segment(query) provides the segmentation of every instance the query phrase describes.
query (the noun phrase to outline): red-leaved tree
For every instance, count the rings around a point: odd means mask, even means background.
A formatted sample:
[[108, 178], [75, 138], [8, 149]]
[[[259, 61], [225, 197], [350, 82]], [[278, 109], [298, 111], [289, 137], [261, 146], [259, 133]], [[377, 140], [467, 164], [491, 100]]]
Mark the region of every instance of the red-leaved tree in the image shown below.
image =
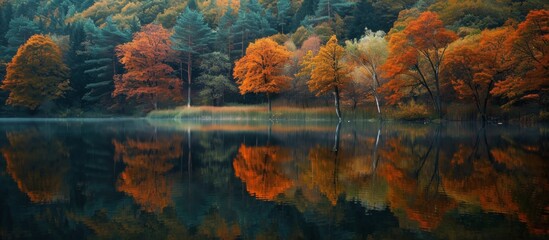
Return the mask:
[[115, 89], [112, 96], [125, 95], [127, 99], [133, 98], [153, 105], [155, 110], [158, 106], [158, 102], [175, 101], [181, 100], [180, 86], [181, 82], [178, 78], [174, 76], [174, 69], [168, 63], [173, 62], [175, 58], [176, 53], [171, 47], [170, 32], [159, 25], [153, 24], [149, 24], [142, 27], [141, 31], [135, 34], [132, 41], [128, 43], [120, 45], [116, 48], [116, 52], [127, 73], [114, 76]]

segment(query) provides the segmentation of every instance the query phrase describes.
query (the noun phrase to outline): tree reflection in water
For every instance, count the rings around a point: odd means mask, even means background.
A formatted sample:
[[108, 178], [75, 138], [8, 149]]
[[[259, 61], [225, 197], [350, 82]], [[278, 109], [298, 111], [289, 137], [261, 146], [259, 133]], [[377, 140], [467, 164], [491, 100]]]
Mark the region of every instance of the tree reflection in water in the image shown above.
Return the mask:
[[113, 144], [115, 148], [115, 161], [121, 160], [125, 165], [124, 172], [121, 173], [117, 189], [133, 197], [138, 204], [146, 211], [156, 212], [161, 211], [166, 207], [171, 204], [171, 188], [173, 184], [173, 179], [167, 176], [168, 172], [174, 168], [174, 162], [178, 160], [183, 153], [181, 146], [182, 141], [182, 137], [177, 135], [159, 135], [155, 132], [144, 137], [128, 138], [124, 141], [113, 140]]
[[24, 236], [43, 236], [54, 233], [60, 238], [71, 235], [76, 238], [150, 238], [243, 239], [276, 236], [289, 239], [352, 238], [523, 238], [548, 236], [549, 200], [547, 130], [542, 127], [535, 128], [449, 125], [345, 123], [335, 126], [235, 125], [200, 126], [163, 123], [159, 126], [134, 122], [103, 125], [99, 123], [60, 123], [39, 127], [35, 125], [1, 126], [0, 146], [2, 160], [0, 166], [0, 191], [0, 238], [9, 239]]
[[16, 183], [20, 191], [24, 192], [32, 202], [39, 203], [47, 203], [67, 200], [69, 196], [68, 187], [65, 182], [65, 178], [69, 168], [69, 153], [67, 148], [62, 141], [55, 139], [50, 139], [36, 128], [32, 128], [21, 131], [14, 131], [6, 132], [6, 137], [9, 143], [5, 146], [1, 148], [2, 153], [7, 165], [6, 170]]

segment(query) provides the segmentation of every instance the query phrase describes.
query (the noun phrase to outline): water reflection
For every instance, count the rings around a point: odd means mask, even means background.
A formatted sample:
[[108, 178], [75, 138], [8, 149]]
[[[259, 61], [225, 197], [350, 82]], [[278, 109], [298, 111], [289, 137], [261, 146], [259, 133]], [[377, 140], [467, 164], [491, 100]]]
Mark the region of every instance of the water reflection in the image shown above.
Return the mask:
[[163, 135], [159, 136], [157, 132], [153, 132], [144, 136], [132, 138], [128, 137], [123, 141], [113, 140], [115, 152], [114, 160], [123, 162], [125, 167], [117, 183], [117, 190], [125, 193], [134, 198], [136, 202], [146, 211], [152, 212], [154, 211], [158, 212], [171, 204], [171, 189], [173, 185], [173, 178], [168, 177], [168, 173], [174, 168], [174, 164], [173, 160], [178, 159], [183, 155], [182, 148], [182, 137], [175, 134]]
[[236, 157], [233, 162], [233, 167], [235, 172], [235, 176], [241, 179], [246, 185], [248, 193], [257, 198], [262, 199], [273, 200], [279, 194], [283, 192], [292, 186], [293, 182], [285, 175], [283, 166], [284, 162], [288, 162], [290, 159], [289, 151], [279, 146], [247, 146], [243, 143], [239, 149]]
[[6, 162], [6, 171], [13, 179], [17, 184], [18, 189], [27, 195], [30, 201], [37, 203], [45, 203], [68, 200], [68, 189], [64, 180], [66, 174], [69, 169], [69, 154], [68, 150], [62, 141], [44, 135], [36, 128], [30, 128], [22, 131], [7, 132], [6, 136], [8, 144], [2, 147], [3, 156]]
[[0, 238], [150, 238], [245, 239], [277, 236], [284, 239], [413, 238], [543, 238], [549, 235], [549, 198], [547, 128], [543, 126], [531, 127], [481, 127], [458, 124], [437, 125], [380, 123], [294, 125], [246, 123], [209, 124], [133, 121], [111, 122], [4, 122], [0, 128], [0, 187]]

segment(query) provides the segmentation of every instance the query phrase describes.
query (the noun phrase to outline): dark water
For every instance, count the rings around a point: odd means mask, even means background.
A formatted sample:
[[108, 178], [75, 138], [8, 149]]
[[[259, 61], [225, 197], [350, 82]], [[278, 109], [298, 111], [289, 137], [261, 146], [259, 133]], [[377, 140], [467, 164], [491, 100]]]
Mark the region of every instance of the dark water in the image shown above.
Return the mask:
[[489, 126], [485, 128], [464, 124], [431, 125], [384, 123], [343, 123], [336, 132], [335, 124], [276, 124], [271, 125], [234, 123], [216, 124], [176, 123], [168, 121], [127, 120], [123, 121], [15, 121], [0, 121], [0, 239], [266, 239], [548, 239], [549, 229], [549, 127]]

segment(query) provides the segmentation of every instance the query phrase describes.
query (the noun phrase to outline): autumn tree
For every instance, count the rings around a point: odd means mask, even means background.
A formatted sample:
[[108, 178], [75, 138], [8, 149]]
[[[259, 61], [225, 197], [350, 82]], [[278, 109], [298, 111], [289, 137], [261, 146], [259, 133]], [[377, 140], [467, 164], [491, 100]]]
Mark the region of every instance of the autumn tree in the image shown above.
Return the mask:
[[[188, 83], [187, 90], [187, 107], [191, 107], [191, 94], [192, 74], [193, 60], [195, 55], [202, 53], [207, 49], [208, 45], [213, 39], [212, 31], [205, 22], [203, 16], [200, 12], [186, 8], [184, 12], [179, 17], [174, 28], [174, 33], [171, 37], [173, 44], [173, 48], [183, 54], [184, 58], [181, 63], [185, 62], [187, 66], [186, 70]], [[182, 74], [183, 69], [181, 67], [181, 76]], [[184, 79], [182, 75], [180, 79]]]
[[515, 68], [515, 74], [502, 81], [497, 83], [492, 93], [506, 99], [507, 102], [506, 107], [518, 101], [523, 100], [540, 99], [540, 95], [549, 85], [549, 10], [534, 10], [528, 14], [525, 20], [518, 25], [514, 33], [510, 34], [504, 46], [512, 53], [512, 63]]
[[381, 86], [381, 79], [382, 74], [381, 67], [387, 59], [388, 53], [387, 42], [385, 39], [385, 33], [381, 31], [374, 32], [367, 29], [364, 36], [360, 40], [346, 41], [346, 51], [351, 63], [355, 66], [356, 71], [363, 74], [367, 79], [367, 83], [370, 87], [370, 92], [373, 96], [375, 101], [379, 117], [381, 118], [380, 97], [377, 89]]
[[[296, 104], [300, 104], [305, 107], [308, 106], [309, 100], [315, 100], [315, 95], [308, 90], [307, 82], [310, 78], [310, 71], [308, 71], [304, 74], [298, 75], [300, 71], [300, 65], [305, 61], [310, 60], [313, 56], [317, 54], [320, 48], [321, 44], [321, 40], [317, 35], [312, 35], [307, 38], [303, 43], [300, 48], [294, 51], [289, 66], [286, 68], [290, 76], [295, 76], [291, 82], [291, 86], [286, 93], [288, 94], [288, 97], [296, 102]], [[293, 40], [289, 40], [290, 43], [293, 44]], [[310, 55], [307, 55], [309, 51], [311, 51]]]
[[60, 48], [52, 41], [50, 37], [43, 35], [34, 35], [23, 45], [18, 49], [17, 53], [12, 60], [7, 66], [7, 74], [2, 84], [1, 88], [10, 92], [8, 99], [6, 100], [6, 104], [22, 106], [34, 110], [44, 102], [50, 100], [54, 100], [63, 97], [66, 92], [70, 89], [68, 77], [69, 73], [69, 69], [63, 62], [63, 55]]
[[371, 94], [371, 87], [367, 84], [367, 80], [363, 71], [358, 68], [354, 68], [352, 72], [350, 73], [351, 79], [346, 85], [346, 87], [341, 90], [341, 104], [350, 106], [353, 112], [357, 110], [358, 106], [368, 101]]
[[346, 64], [342, 61], [345, 55], [345, 49], [338, 44], [338, 40], [334, 34], [326, 44], [327, 45], [321, 47], [317, 55], [311, 58], [312, 52], [308, 53], [310, 60], [306, 61], [307, 55], [302, 65], [302, 72], [299, 73], [310, 71], [311, 78], [308, 82], [308, 87], [311, 92], [316, 92], [317, 96], [331, 92], [334, 94], [336, 113], [340, 122], [342, 118], [342, 115], [340, 109], [340, 92], [350, 80], [350, 70]]
[[510, 71], [510, 53], [501, 47], [513, 30], [510, 26], [489, 30], [485, 30], [479, 35], [470, 36], [459, 40], [450, 45], [448, 53], [444, 62], [446, 70], [444, 75], [447, 75], [457, 93], [461, 99], [467, 99], [473, 101], [478, 112], [481, 116], [484, 123], [487, 118], [487, 106], [492, 94], [490, 93], [496, 83], [506, 78]]
[[456, 34], [444, 28], [443, 22], [439, 19], [437, 14], [429, 11], [420, 14], [417, 18], [410, 21], [409, 23], [402, 31], [391, 34], [388, 46], [389, 48], [389, 55], [387, 61], [384, 65], [385, 74], [387, 78], [391, 79], [388, 86], [392, 94], [388, 98], [389, 102], [394, 104], [403, 97], [407, 88], [414, 87], [419, 87], [427, 91], [429, 97], [438, 116], [442, 118], [441, 87], [441, 81], [440, 74], [442, 70], [442, 63], [448, 45], [457, 38]]
[[267, 97], [269, 114], [271, 112], [271, 94], [278, 93], [287, 87], [289, 83], [290, 77], [283, 75], [284, 66], [290, 57], [290, 52], [280, 45], [268, 38], [261, 38], [250, 44], [246, 51], [246, 55], [237, 61], [235, 65], [233, 75], [236, 80], [242, 95], [248, 93], [265, 93]]
[[129, 98], [143, 99], [147, 98], [153, 105], [156, 110], [159, 101], [165, 101], [169, 100], [176, 101], [180, 99], [180, 83], [179, 79], [173, 76], [174, 70], [168, 63], [174, 62], [175, 53], [171, 46], [170, 33], [160, 25], [150, 24], [143, 26], [141, 31], [135, 34], [131, 42], [121, 45], [116, 48], [117, 55], [126, 68], [127, 73], [119, 75], [115, 75], [114, 79], [115, 83], [115, 90], [112, 95], [117, 96], [122, 94]]

